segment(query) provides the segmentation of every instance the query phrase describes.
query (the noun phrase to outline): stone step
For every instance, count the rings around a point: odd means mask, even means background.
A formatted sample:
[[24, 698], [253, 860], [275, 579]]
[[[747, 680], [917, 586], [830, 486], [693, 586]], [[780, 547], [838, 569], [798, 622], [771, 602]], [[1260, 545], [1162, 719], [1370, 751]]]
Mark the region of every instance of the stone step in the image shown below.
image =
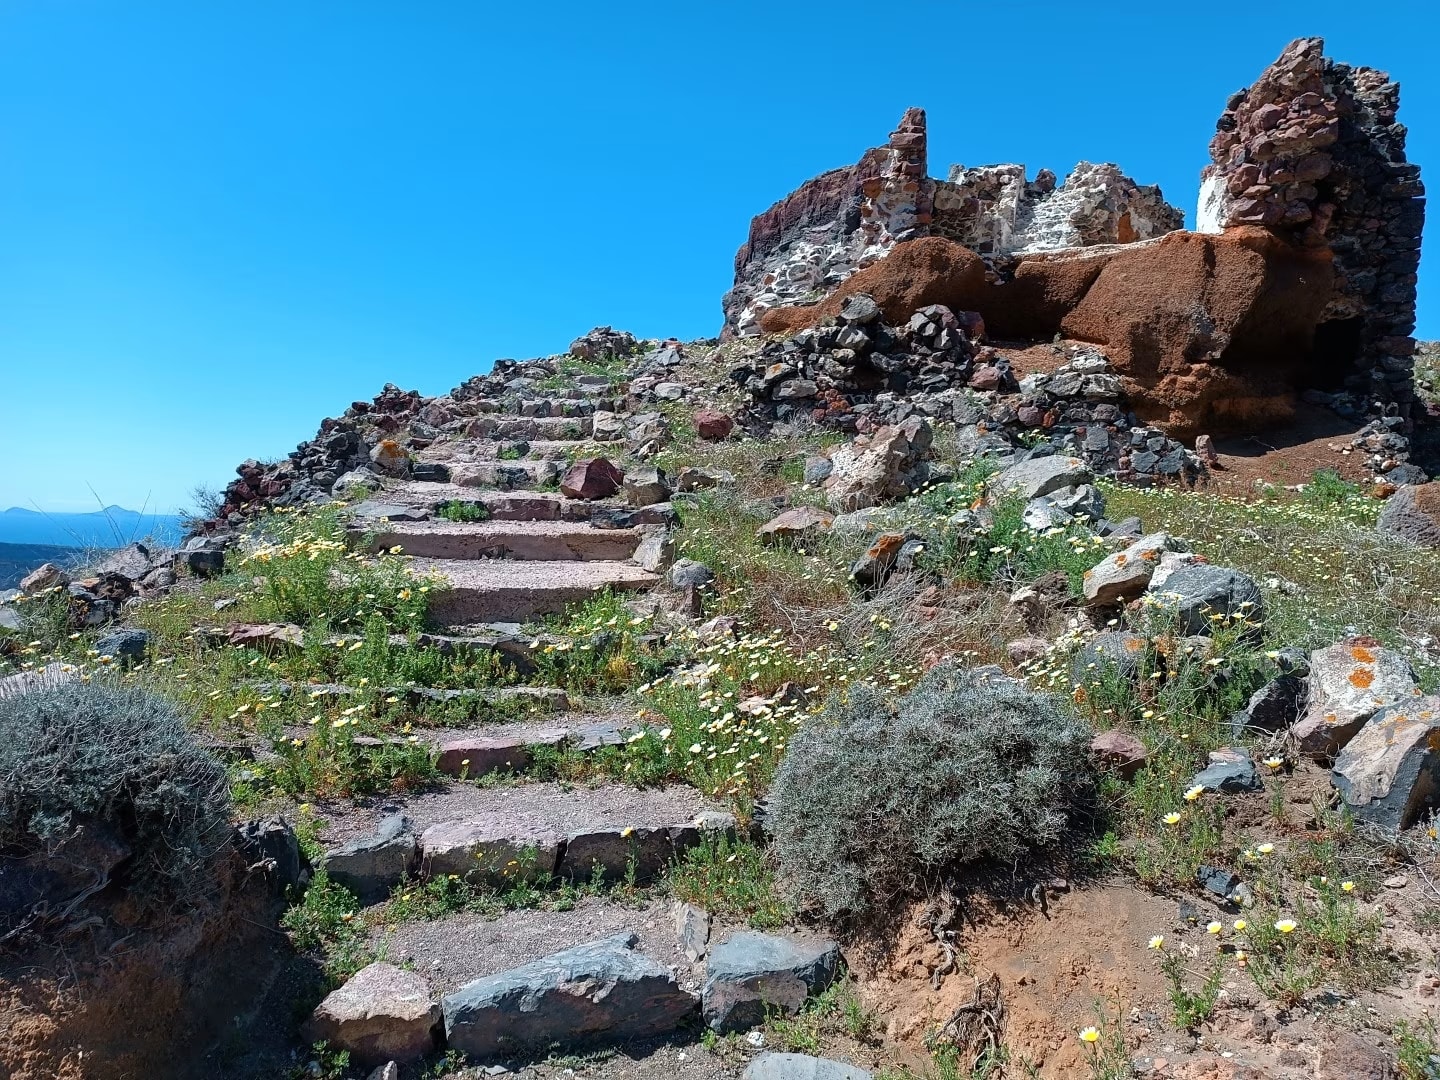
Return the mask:
[[471, 560], [490, 558], [559, 562], [580, 561], [622, 561], [631, 558], [644, 535], [641, 528], [599, 529], [587, 523], [559, 521], [508, 521], [456, 522], [434, 521], [394, 522], [380, 526], [371, 535], [369, 550], [375, 552], [400, 548], [405, 555], [444, 560]]
[[516, 459], [481, 461], [455, 462], [448, 466], [451, 483], [464, 488], [495, 488], [505, 491], [525, 490], [557, 485], [567, 466], [564, 461]]
[[523, 622], [539, 616], [560, 613], [569, 605], [591, 598], [606, 589], [629, 591], [650, 589], [662, 579], [631, 564], [603, 561], [524, 561], [497, 559], [459, 560], [417, 558], [410, 564], [416, 574], [437, 576], [444, 582], [445, 591], [432, 602], [431, 614], [437, 621], [450, 625], [500, 621]]
[[563, 392], [543, 394], [514, 396], [488, 400], [480, 411], [482, 415], [539, 418], [572, 417], [600, 412], [617, 412], [623, 408], [624, 400], [612, 393], [610, 387], [597, 387], [590, 393], [577, 393], [570, 395]]
[[[635, 789], [614, 783], [585, 788], [546, 782], [482, 787], [469, 783], [450, 783], [428, 792], [390, 801], [372, 810], [356, 809], [347, 821], [326, 813], [320, 839], [328, 847], [324, 863], [336, 877], [370, 898], [413, 874], [425, 877], [454, 874], [475, 884], [501, 888], [514, 881], [589, 880], [597, 873], [611, 880], [624, 879], [632, 870], [637, 881], [649, 881], [664, 871], [673, 859], [708, 835], [734, 832], [735, 818], [689, 787]], [[387, 858], [376, 860], [376, 848], [382, 848]]]
[[481, 508], [487, 521], [587, 521], [601, 504], [568, 499], [557, 492], [525, 491], [498, 491], [465, 487], [452, 483], [406, 481], [389, 486], [378, 495], [353, 508], [357, 525], [367, 525], [383, 518], [398, 520], [397, 509], [413, 519], [427, 518], [445, 504], [458, 503]]
[[504, 414], [492, 414], [475, 418], [466, 429], [471, 436], [499, 440], [540, 439], [560, 441], [581, 441], [591, 437], [594, 429], [592, 416], [559, 416], [539, 417], [508, 416]]
[[[566, 691], [560, 688], [527, 685], [477, 688], [446, 688], [407, 686], [371, 688], [371, 692], [397, 697], [408, 705], [417, 706], [430, 702], [445, 702], [460, 701], [471, 703], [478, 709], [518, 709], [524, 711], [560, 713], [569, 709], [570, 703]], [[280, 683], [252, 683], [254, 691], [264, 694], [302, 695], [312, 700], [352, 696], [364, 692], [360, 688], [336, 683]]]
[[[503, 462], [502, 453], [516, 445], [510, 441], [464, 439], [451, 442], [437, 443], [415, 454], [416, 460], [451, 464], [475, 462]], [[590, 456], [613, 452], [623, 445], [622, 440], [591, 439], [582, 441], [532, 440], [521, 440], [529, 447], [522, 458], [513, 460], [534, 460], [567, 461], [576, 456]]]
[[494, 773], [517, 773], [527, 771], [533, 764], [535, 747], [540, 747], [589, 753], [606, 747], [623, 745], [641, 727], [631, 720], [563, 716], [545, 723], [522, 723], [490, 724], [476, 730], [419, 732], [421, 738], [436, 748], [437, 768], [445, 775], [475, 779]]

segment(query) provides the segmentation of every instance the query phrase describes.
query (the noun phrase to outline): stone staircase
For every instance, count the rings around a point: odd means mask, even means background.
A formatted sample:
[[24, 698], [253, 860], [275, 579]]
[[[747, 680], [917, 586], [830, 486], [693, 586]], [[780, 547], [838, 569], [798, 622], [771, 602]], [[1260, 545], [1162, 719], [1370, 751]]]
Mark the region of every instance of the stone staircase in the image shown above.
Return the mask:
[[[451, 627], [523, 622], [558, 613], [605, 590], [644, 591], [661, 580], [633, 560], [648, 528], [666, 525], [674, 515], [652, 507], [638, 513], [613, 500], [584, 501], [567, 498], [553, 489], [572, 460], [604, 453], [618, 457], [624, 446], [615, 439], [595, 438], [597, 405], [615, 406], [608, 384], [574, 388], [568, 395], [487, 402], [502, 411], [484, 413], [471, 422], [472, 437], [432, 445], [419, 452], [416, 461], [446, 468], [447, 481], [405, 481], [389, 484], [379, 495], [356, 508], [357, 526], [371, 533], [370, 550], [397, 550], [414, 558], [414, 571], [444, 583], [432, 610], [436, 621]], [[479, 521], [447, 520], [440, 511], [447, 506], [472, 507]], [[598, 409], [608, 433], [623, 430], [623, 414]]]
[[[354, 530], [370, 552], [395, 551], [410, 556], [413, 573], [441, 582], [430, 611], [445, 632], [422, 635], [415, 645], [445, 650], [503, 648], [518, 674], [525, 674], [524, 654], [547, 636], [521, 626], [609, 590], [640, 592], [659, 584], [661, 576], [637, 563], [637, 552], [648, 539], [666, 531], [676, 518], [668, 504], [633, 508], [617, 497], [587, 501], [565, 497], [556, 488], [572, 461], [601, 454], [619, 463], [626, 447], [621, 439], [596, 436], [596, 405], [612, 406], [609, 383], [574, 390], [565, 397], [486, 400], [464, 437], [426, 446], [413, 459], [430, 476], [441, 466], [446, 480], [386, 480], [381, 491], [354, 507]], [[735, 819], [688, 787], [639, 790], [618, 784], [573, 789], [527, 775], [543, 751], [584, 754], [623, 744], [636, 730], [635, 721], [574, 710], [561, 689], [522, 686], [504, 689], [551, 715], [539, 722], [483, 723], [466, 730], [416, 730], [406, 737], [432, 746], [442, 780], [436, 787], [349, 815], [328, 830], [326, 866], [368, 899], [378, 899], [408, 877], [454, 874], [497, 888], [516, 878], [653, 877], [707, 832], [733, 830]], [[408, 688], [400, 693], [449, 701], [467, 693], [488, 704], [495, 692]], [[623, 433], [625, 415], [601, 409], [602, 436]]]

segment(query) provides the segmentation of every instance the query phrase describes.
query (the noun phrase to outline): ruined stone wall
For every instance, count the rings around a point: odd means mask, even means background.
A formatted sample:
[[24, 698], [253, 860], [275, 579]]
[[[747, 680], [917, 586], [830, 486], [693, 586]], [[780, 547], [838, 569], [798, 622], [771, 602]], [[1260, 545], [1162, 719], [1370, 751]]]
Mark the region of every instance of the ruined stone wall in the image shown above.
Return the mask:
[[931, 219], [933, 184], [928, 178], [925, 111], [909, 108], [885, 145], [868, 150], [855, 165], [821, 174], [752, 220], [748, 238], [737, 254], [735, 284], [723, 300], [726, 336], [757, 333], [759, 316], [771, 308], [818, 300], [858, 269], [882, 257], [897, 242], [926, 234]]
[[737, 254], [735, 285], [723, 300], [726, 338], [760, 333], [762, 316], [772, 309], [817, 302], [859, 270], [885, 257], [898, 242], [934, 235], [951, 238], [984, 255], [1141, 241], [1182, 227], [1184, 214], [1165, 203], [1158, 188], [1138, 185], [1110, 164], [1079, 163], [1062, 186], [1045, 169], [1030, 183], [1022, 164], [953, 169], [947, 182], [928, 177], [926, 116], [922, 109], [909, 108], [885, 145], [868, 150], [855, 165], [821, 174], [752, 220], [749, 237]]
[[934, 231], [987, 256], [1131, 242], [1152, 238], [1183, 227], [1183, 213], [1166, 203], [1158, 187], [1138, 185], [1113, 164], [1079, 162], [1061, 186], [1052, 171], [1041, 169], [1034, 181], [1027, 181], [1024, 166], [1011, 164], [970, 168], [952, 166], [948, 180], [936, 185]]
[[1321, 390], [1348, 390], [1365, 398], [1368, 410], [1408, 420], [1413, 391], [1415, 292], [1425, 205], [1418, 167], [1405, 160], [1406, 128], [1396, 121], [1400, 88], [1381, 71], [1337, 63], [1323, 56], [1323, 39], [1307, 38], [1292, 42], [1252, 86], [1230, 97], [1210, 147], [1212, 162], [1203, 172], [1197, 229], [1213, 233], [1235, 225], [1262, 225], [1301, 244], [1330, 246], [1336, 271], [1332, 296], [1318, 329], [1308, 382]]

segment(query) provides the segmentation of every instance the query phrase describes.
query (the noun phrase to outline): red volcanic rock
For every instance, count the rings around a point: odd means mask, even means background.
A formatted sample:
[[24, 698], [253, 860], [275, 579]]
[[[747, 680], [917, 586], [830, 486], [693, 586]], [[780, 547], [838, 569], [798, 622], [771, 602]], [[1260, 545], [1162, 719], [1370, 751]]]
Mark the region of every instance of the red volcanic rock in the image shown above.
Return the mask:
[[721, 441], [728, 437], [733, 429], [734, 423], [733, 419], [727, 415], [708, 408], [704, 408], [697, 411], [694, 415], [694, 421], [699, 437], [710, 441]]
[[1091, 754], [1099, 764], [1116, 769], [1126, 779], [1132, 778], [1146, 762], [1148, 756], [1145, 744], [1134, 735], [1117, 730], [1112, 730], [1096, 734], [1090, 745]]
[[791, 333], [838, 314], [845, 299], [857, 293], [866, 293], [876, 300], [887, 323], [903, 325], [916, 310], [939, 303], [955, 311], [984, 311], [969, 300], [985, 287], [985, 266], [978, 254], [943, 237], [926, 237], [896, 244], [889, 255], [869, 267], [856, 272], [823, 301], [815, 305], [780, 308], [765, 313], [760, 322], [766, 332]]
[[604, 457], [579, 460], [568, 469], [562, 478], [560, 488], [562, 494], [572, 499], [595, 500], [612, 496], [620, 490], [624, 477], [620, 469]]
[[1289, 419], [1300, 369], [1313, 350], [1315, 329], [1331, 293], [1334, 272], [1326, 249], [1294, 245], [1262, 229], [1242, 228], [1219, 234], [1171, 233], [1157, 241], [1119, 250], [1110, 258], [1082, 299], [1060, 323], [1065, 337], [1102, 345], [1139, 415], [1182, 438], [1206, 431], [1248, 429]]

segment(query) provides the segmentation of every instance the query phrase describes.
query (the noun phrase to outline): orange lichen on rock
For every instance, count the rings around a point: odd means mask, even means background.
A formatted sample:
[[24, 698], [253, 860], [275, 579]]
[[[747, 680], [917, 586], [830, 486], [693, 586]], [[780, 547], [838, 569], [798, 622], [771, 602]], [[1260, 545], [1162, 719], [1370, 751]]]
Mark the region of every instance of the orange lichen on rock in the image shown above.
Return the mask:
[[1352, 658], [1359, 663], [1372, 664], [1377, 660], [1375, 654], [1370, 648], [1362, 646], [1354, 646], [1351, 651]]
[[1362, 689], [1369, 688], [1372, 684], [1374, 680], [1374, 674], [1372, 670], [1364, 668], [1357, 668], [1349, 675], [1348, 680], [1352, 685]]

